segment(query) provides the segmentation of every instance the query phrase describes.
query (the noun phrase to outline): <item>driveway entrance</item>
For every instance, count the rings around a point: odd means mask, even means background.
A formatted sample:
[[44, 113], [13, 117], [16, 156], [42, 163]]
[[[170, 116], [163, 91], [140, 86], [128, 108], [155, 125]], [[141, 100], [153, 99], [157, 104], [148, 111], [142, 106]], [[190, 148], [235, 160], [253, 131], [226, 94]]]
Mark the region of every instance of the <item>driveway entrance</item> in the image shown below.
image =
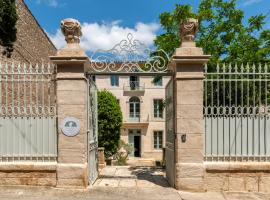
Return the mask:
[[170, 187], [165, 177], [165, 174], [163, 169], [141, 168], [136, 168], [128, 166], [106, 166], [101, 172], [99, 178], [94, 185], [94, 186], [99, 187], [122, 187], [145, 188], [155, 188], [159, 187], [166, 188], [170, 188]]

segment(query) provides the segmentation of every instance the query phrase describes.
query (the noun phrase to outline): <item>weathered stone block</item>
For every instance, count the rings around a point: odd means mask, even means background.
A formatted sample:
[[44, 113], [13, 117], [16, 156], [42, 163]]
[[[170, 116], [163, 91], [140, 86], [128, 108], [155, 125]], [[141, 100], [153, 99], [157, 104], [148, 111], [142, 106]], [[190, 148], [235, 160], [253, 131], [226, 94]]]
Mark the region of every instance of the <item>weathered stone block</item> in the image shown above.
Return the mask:
[[87, 85], [86, 80], [82, 80], [84, 79], [80, 80], [71, 80], [73, 81], [67, 80], [57, 80], [57, 90], [60, 91], [81, 91], [82, 93], [86, 91], [87, 91]]
[[245, 177], [240, 175], [234, 174], [229, 174], [229, 191], [245, 191]]
[[20, 172], [15, 171], [13, 172], [9, 171], [11, 172], [0, 172], [0, 178], [56, 178], [56, 173], [54, 172], [45, 172], [47, 171], [41, 172], [31, 172], [27, 171], [23, 172], [24, 171]]
[[36, 177], [28, 178], [19, 178], [21, 177], [15, 178], [16, 177], [12, 178], [1, 178], [0, 181], [0, 185], [8, 185], [12, 186], [17, 185], [23, 185], [40, 186], [55, 186], [56, 184], [56, 178], [34, 178]]
[[176, 189], [181, 190], [185, 190], [189, 191], [200, 192], [205, 191], [204, 178], [202, 177], [194, 177], [190, 178], [177, 178], [176, 181], [175, 185]]
[[87, 160], [87, 150], [85, 149], [67, 149], [59, 148], [58, 153], [58, 162], [61, 163], [85, 163]]
[[57, 179], [81, 179], [85, 181], [83, 182], [87, 182], [88, 173], [87, 169], [87, 163], [83, 164], [58, 164], [57, 169]]
[[182, 148], [178, 149], [177, 154], [177, 159], [179, 163], [202, 163], [204, 157], [203, 156], [203, 149], [180, 149]]
[[202, 134], [192, 134], [188, 133], [187, 135], [186, 133], [186, 141], [183, 142], [181, 136], [184, 134], [177, 134], [177, 141], [179, 145], [179, 148], [187, 149], [198, 148], [203, 148], [204, 139], [204, 135]]
[[59, 179], [58, 178], [56, 187], [70, 187], [74, 188], [78, 187], [79, 188], [83, 188], [87, 187], [87, 182], [86, 184], [85, 180], [81, 179], [61, 179], [63, 178]]
[[87, 115], [87, 105], [59, 105], [58, 108], [58, 112], [60, 116], [61, 117], [63, 118], [67, 116], [73, 116], [82, 120], [82, 119], [86, 120], [85, 119]]
[[59, 144], [58, 142], [59, 148], [69, 149], [73, 149], [77, 148], [83, 151], [83, 150], [87, 148], [87, 136], [86, 132], [84, 133], [80, 131], [79, 134], [73, 137], [69, 137], [63, 134], [62, 131], [61, 131], [59, 135]]
[[270, 177], [269, 175], [265, 176], [266, 175], [261, 175], [260, 179], [259, 180], [259, 192], [266, 193], [270, 193]]
[[205, 171], [204, 167], [202, 163], [177, 163], [176, 166], [176, 178], [181, 178], [198, 177], [203, 177], [204, 175], [204, 171]]
[[203, 103], [203, 91], [184, 91], [180, 93], [179, 92], [176, 99], [176, 104], [187, 105], [202, 105]]
[[225, 173], [206, 173], [205, 176], [205, 188], [209, 191], [228, 191], [229, 189], [229, 178], [227, 174]]
[[258, 192], [259, 190], [259, 177], [255, 175], [246, 175], [245, 180], [245, 190], [249, 192]]
[[200, 81], [192, 79], [191, 79], [189, 80], [178, 80], [177, 83], [177, 93], [180, 93], [184, 91], [203, 91], [203, 81], [199, 80]]
[[179, 119], [198, 119], [203, 120], [203, 105], [189, 105], [177, 104], [177, 113], [176, 117]]
[[204, 128], [203, 123], [205, 122], [201, 119], [177, 119], [177, 128], [176, 132], [179, 133], [185, 133], [183, 134], [192, 133], [197, 134], [197, 133], [201, 134], [204, 133]]
[[86, 105], [87, 103], [86, 94], [86, 90], [85, 93], [81, 91], [76, 91], [60, 90], [61, 91], [57, 91], [57, 103], [63, 105]]

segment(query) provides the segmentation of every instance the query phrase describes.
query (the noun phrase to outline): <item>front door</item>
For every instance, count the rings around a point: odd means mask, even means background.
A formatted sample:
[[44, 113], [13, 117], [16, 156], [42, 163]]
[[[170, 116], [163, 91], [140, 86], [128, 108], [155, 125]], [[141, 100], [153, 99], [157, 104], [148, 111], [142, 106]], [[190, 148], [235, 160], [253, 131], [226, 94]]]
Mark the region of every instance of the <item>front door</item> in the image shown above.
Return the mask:
[[129, 143], [132, 147], [132, 151], [130, 155], [133, 157], [140, 157], [141, 155], [141, 130], [139, 129], [130, 129], [129, 132]]
[[141, 136], [139, 136], [135, 135], [134, 138], [134, 157], [140, 157], [141, 145]]

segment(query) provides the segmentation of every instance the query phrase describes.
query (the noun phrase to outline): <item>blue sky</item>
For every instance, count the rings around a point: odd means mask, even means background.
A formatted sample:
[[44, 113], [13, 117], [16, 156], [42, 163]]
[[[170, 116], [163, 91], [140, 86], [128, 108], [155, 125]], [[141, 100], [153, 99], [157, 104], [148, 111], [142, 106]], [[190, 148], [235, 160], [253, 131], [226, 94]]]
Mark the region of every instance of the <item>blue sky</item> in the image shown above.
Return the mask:
[[[153, 45], [153, 40], [162, 30], [159, 24], [158, 15], [165, 11], [171, 11], [176, 3], [187, 4], [192, 5], [194, 11], [196, 11], [200, 0], [24, 0], [40, 24], [50, 36], [52, 40], [58, 48], [61, 48], [65, 43], [59, 29], [60, 20], [70, 17], [77, 19], [82, 23], [83, 31], [82, 46], [87, 51], [94, 51], [97, 49], [107, 49], [111, 47], [120, 40], [124, 38], [129, 31], [137, 38], [149, 46]], [[263, 13], [266, 14], [270, 9], [270, 0], [238, 0], [238, 7], [245, 11], [246, 18], [252, 15]], [[264, 27], [270, 29], [270, 17], [269, 15], [267, 25]]]

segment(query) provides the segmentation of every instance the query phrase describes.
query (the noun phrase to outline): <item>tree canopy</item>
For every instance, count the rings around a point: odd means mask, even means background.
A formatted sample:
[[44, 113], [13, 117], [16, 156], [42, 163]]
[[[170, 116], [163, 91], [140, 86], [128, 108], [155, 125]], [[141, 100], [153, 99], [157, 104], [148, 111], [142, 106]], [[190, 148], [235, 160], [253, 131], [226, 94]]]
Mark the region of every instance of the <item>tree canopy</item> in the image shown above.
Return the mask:
[[270, 30], [263, 30], [263, 26], [266, 21], [266, 15], [262, 14], [250, 17], [246, 23], [244, 23], [244, 12], [236, 7], [236, 0], [201, 0], [197, 13], [192, 12], [192, 7], [189, 5], [183, 5], [177, 4], [172, 12], [165, 12], [160, 15], [160, 22], [165, 32], [156, 38], [155, 43], [158, 49], [162, 49], [172, 55], [175, 49], [179, 47], [180, 43], [179, 30], [179, 24], [188, 18], [197, 18], [199, 21], [199, 30], [195, 42], [198, 47], [202, 47], [205, 53], [211, 55], [210, 65], [219, 62], [244, 63], [249, 63], [270, 62]]
[[105, 157], [107, 158], [113, 155], [117, 152], [120, 138], [120, 129], [122, 125], [122, 114], [120, 106], [116, 98], [111, 92], [105, 90], [103, 91], [99, 91], [98, 94], [98, 136], [99, 146], [105, 148]]
[[16, 40], [16, 32], [17, 34], [16, 23], [18, 18], [16, 10], [16, 7], [15, 0], [0, 0], [0, 45], [5, 47], [5, 51], [2, 53], [5, 54], [9, 57], [11, 52], [13, 51], [13, 42], [17, 41]]

